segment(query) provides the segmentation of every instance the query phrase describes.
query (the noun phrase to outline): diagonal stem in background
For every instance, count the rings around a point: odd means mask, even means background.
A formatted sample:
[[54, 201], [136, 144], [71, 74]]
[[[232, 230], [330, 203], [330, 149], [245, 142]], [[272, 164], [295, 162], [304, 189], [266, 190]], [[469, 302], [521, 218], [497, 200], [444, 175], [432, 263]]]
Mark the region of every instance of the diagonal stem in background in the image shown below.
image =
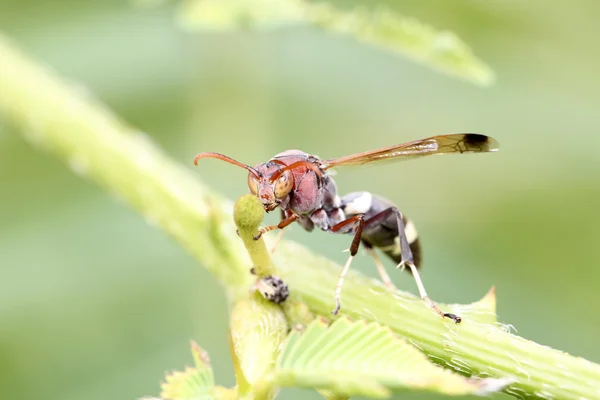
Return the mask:
[[[9, 121], [33, 144], [54, 154], [78, 171], [124, 199], [135, 209], [170, 234], [223, 284], [230, 298], [246, 293], [254, 279], [248, 272], [250, 263], [241, 241], [236, 235], [231, 216], [232, 204], [221, 199], [198, 181], [189, 171], [170, 159], [141, 133], [125, 125], [101, 105], [82, 96], [56, 77], [23, 55], [4, 37], [0, 35], [0, 117]], [[343, 312], [352, 317], [375, 321], [388, 326], [422, 350], [434, 361], [466, 375], [513, 377], [516, 382], [504, 391], [519, 397], [575, 399], [600, 399], [600, 366], [504, 332], [498, 325], [480, 323], [466, 317], [460, 326], [441, 319], [430, 311], [420, 299], [404, 293], [391, 293], [380, 285], [354, 272], [349, 274], [345, 284]], [[313, 312], [328, 316], [332, 305], [332, 291], [338, 278], [340, 267], [294, 243], [282, 242], [274, 256], [274, 262], [293, 293], [309, 305]]]

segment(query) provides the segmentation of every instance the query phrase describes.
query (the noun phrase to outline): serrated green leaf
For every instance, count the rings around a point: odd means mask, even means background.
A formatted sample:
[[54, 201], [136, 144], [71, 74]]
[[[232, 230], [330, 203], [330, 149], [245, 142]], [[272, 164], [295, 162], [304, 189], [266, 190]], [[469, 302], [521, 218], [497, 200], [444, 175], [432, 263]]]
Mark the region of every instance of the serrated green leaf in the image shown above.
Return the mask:
[[468, 304], [459, 304], [443, 305], [444, 309], [461, 316], [465, 320], [469, 320], [481, 324], [491, 324], [496, 325], [498, 322], [496, 311], [496, 294], [495, 287], [492, 287], [479, 301]]
[[346, 318], [340, 318], [330, 326], [321, 320], [317, 320], [310, 324], [304, 332], [292, 332], [286, 342], [277, 363], [273, 381], [276, 385], [314, 388], [329, 391], [330, 395], [349, 396], [388, 397], [392, 391], [407, 388], [433, 391], [450, 395], [476, 394], [489, 389], [491, 383], [484, 380], [474, 381], [444, 369], [430, 362], [424, 354], [396, 335], [388, 328], [375, 323], [368, 323], [364, 321], [353, 322]]
[[166, 380], [161, 386], [161, 398], [165, 400], [211, 400], [215, 399], [214, 392], [214, 378], [213, 373], [207, 353], [194, 342], [192, 342], [192, 353], [195, 363], [195, 368], [188, 367], [183, 371], [176, 371], [166, 376]]

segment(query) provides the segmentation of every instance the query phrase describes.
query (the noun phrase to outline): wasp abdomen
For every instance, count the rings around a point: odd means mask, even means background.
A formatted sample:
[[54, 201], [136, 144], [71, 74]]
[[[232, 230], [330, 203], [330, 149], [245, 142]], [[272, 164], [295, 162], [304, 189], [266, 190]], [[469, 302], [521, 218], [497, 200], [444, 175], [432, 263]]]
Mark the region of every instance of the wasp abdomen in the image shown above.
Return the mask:
[[[364, 214], [366, 223], [362, 235], [362, 241], [368, 246], [378, 248], [397, 264], [407, 260], [402, 260], [402, 251], [397, 218], [395, 213], [390, 213], [382, 220], [376, 218], [371, 224], [370, 219], [385, 211], [396, 207], [391, 201], [380, 196], [371, 194], [370, 192], [354, 192], [342, 197], [341, 202], [341, 207], [344, 211], [347, 217], [358, 214]], [[422, 261], [422, 256], [421, 247], [417, 231], [413, 222], [409, 220], [406, 216], [402, 215], [405, 236], [410, 248], [415, 266], [420, 268]]]

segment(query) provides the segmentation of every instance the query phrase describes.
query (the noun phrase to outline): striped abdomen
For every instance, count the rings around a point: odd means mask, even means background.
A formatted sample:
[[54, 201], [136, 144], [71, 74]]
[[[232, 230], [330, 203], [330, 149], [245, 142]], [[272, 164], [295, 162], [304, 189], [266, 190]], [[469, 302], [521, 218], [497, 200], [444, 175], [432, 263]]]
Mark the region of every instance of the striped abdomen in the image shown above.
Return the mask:
[[[392, 202], [382, 197], [366, 192], [355, 192], [342, 197], [341, 201], [343, 209], [347, 217], [358, 214], [364, 214], [366, 223], [363, 231], [362, 240], [366, 246], [374, 247], [380, 249], [397, 264], [402, 263], [402, 259], [399, 234], [398, 225], [395, 213], [390, 213], [384, 220], [369, 224], [369, 219], [381, 212], [396, 207]], [[415, 266], [420, 267], [422, 263], [422, 256], [421, 247], [415, 225], [402, 214], [406, 237], [412, 254]]]

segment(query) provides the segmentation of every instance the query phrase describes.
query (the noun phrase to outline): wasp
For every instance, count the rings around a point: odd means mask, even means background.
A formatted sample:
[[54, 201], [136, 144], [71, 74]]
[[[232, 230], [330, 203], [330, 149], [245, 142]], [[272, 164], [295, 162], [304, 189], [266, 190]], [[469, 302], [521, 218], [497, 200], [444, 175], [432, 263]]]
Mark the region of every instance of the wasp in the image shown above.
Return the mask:
[[421, 297], [438, 315], [452, 319], [456, 323], [462, 322], [460, 316], [443, 312], [428, 296], [419, 274], [422, 258], [420, 241], [414, 224], [401, 213], [394, 203], [385, 198], [366, 191], [354, 192], [340, 197], [330, 170], [337, 167], [354, 166], [391, 160], [407, 160], [432, 155], [493, 152], [499, 149], [498, 141], [488, 136], [475, 133], [461, 133], [436, 136], [383, 148], [331, 159], [322, 160], [318, 157], [299, 150], [287, 150], [276, 155], [268, 161], [252, 167], [219, 153], [208, 152], [200, 153], [194, 158], [195, 166], [201, 158], [215, 158], [248, 170], [248, 184], [250, 191], [260, 199], [267, 213], [280, 207], [282, 218], [277, 225], [263, 226], [255, 237], [256, 241], [266, 232], [284, 228], [297, 221], [306, 231], [312, 231], [315, 227], [327, 232], [354, 235], [349, 250], [350, 254], [344, 266], [335, 290], [334, 300], [336, 305], [333, 314], [338, 314], [341, 307], [341, 292], [344, 279], [361, 243], [373, 258], [383, 282], [389, 287], [395, 289], [374, 249], [378, 249], [395, 262], [400, 269], [408, 268], [415, 280]]

